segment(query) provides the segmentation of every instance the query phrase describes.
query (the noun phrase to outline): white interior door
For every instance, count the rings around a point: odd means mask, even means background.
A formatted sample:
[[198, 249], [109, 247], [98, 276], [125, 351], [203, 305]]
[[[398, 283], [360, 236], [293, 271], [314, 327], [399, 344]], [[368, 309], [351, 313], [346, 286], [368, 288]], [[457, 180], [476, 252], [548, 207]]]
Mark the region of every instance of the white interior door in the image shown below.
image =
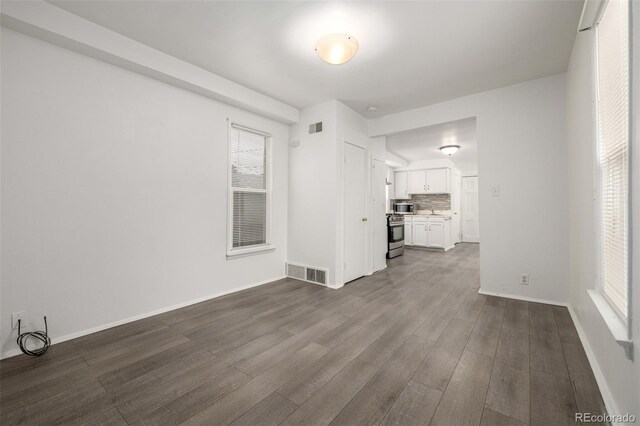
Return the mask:
[[452, 212], [451, 231], [453, 245], [461, 242], [461, 173], [456, 169], [453, 170], [451, 194], [451, 214]]
[[386, 267], [387, 237], [386, 208], [386, 187], [387, 167], [383, 161], [374, 159], [372, 162], [372, 197], [373, 195], [371, 216], [373, 232], [372, 244], [373, 256], [373, 272], [381, 270]]
[[361, 148], [344, 142], [344, 263], [344, 278], [345, 284], [366, 274], [366, 235], [367, 225], [365, 193], [366, 188], [365, 181], [366, 163], [365, 150]]
[[462, 233], [462, 241], [479, 243], [479, 214], [478, 191], [478, 179], [477, 175], [472, 177], [463, 177], [462, 180]]

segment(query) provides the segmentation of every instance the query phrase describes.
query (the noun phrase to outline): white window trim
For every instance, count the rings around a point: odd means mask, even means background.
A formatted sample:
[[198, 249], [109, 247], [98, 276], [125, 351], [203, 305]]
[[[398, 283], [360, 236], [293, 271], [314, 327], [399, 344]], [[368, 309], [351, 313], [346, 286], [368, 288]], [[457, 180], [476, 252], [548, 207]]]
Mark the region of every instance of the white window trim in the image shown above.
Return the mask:
[[[272, 141], [273, 137], [271, 134], [242, 125], [227, 118], [227, 188], [228, 192], [227, 201], [227, 250], [226, 254], [227, 258], [241, 257], [273, 251], [277, 248], [271, 243], [272, 197]], [[232, 165], [231, 132], [232, 126], [247, 131], [258, 134], [265, 137], [266, 145], [266, 191], [232, 187]], [[266, 243], [262, 244], [237, 248], [233, 248], [233, 196], [234, 190], [240, 190], [243, 192], [266, 192]]]
[[[592, 39], [593, 47], [592, 69], [594, 70], [594, 76], [593, 87], [595, 100], [592, 113], [594, 118], [593, 134], [595, 134], [594, 154], [594, 179], [595, 243], [595, 278], [596, 288], [587, 291], [596, 309], [600, 314], [616, 342], [624, 348], [627, 356], [631, 356], [633, 348], [633, 342], [631, 338], [630, 318], [631, 312], [631, 271], [629, 271], [627, 286], [627, 308], [626, 319], [610, 301], [602, 289], [602, 236], [600, 231], [603, 218], [601, 201], [602, 191], [602, 183], [600, 165], [599, 98], [598, 55], [597, 23], [593, 27]], [[630, 40], [629, 89], [632, 90], [632, 57], [631, 53], [633, 40], [630, 33]], [[628, 185], [628, 208], [631, 210], [631, 180]], [[632, 247], [629, 243], [629, 258], [628, 267], [631, 268], [631, 260]], [[627, 229], [629, 241], [631, 243], [631, 222]], [[629, 160], [629, 180], [632, 174], [631, 169], [632, 164]], [[632, 111], [630, 104], [629, 114], [630, 112], [629, 126], [632, 125], [631, 115]], [[605, 1], [603, 7], [597, 16], [602, 16], [606, 3]], [[630, 11], [630, 19], [632, 19], [632, 11]], [[631, 218], [631, 211], [627, 217]], [[631, 104], [631, 92], [629, 98]]]

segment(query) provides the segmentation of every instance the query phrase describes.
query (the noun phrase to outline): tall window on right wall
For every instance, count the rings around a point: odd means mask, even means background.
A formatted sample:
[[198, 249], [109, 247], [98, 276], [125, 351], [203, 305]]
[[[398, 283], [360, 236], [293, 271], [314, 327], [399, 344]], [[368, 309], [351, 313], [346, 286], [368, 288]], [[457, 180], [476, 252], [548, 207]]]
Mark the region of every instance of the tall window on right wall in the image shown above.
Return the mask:
[[630, 67], [629, 48], [629, 0], [609, 0], [596, 29], [597, 85], [598, 161], [599, 188], [598, 201], [599, 206], [600, 268], [600, 291], [623, 322], [627, 323], [628, 314], [629, 274], [629, 145], [630, 136], [629, 115], [629, 71]]

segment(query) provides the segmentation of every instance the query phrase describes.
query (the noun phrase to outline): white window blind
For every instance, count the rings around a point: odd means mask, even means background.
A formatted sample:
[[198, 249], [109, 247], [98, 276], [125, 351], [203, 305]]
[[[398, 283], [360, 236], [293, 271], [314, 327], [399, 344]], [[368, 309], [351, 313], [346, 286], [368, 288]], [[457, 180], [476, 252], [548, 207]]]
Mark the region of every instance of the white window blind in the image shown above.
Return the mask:
[[268, 238], [269, 178], [268, 150], [269, 136], [256, 131], [249, 130], [238, 125], [232, 124], [230, 130], [231, 193], [230, 208], [232, 209], [231, 216], [230, 250], [268, 244]]
[[629, 2], [625, 0], [610, 0], [607, 5], [597, 28], [597, 56], [598, 130], [600, 180], [601, 272], [601, 292], [619, 314], [626, 320], [628, 300], [628, 233], [629, 129]]

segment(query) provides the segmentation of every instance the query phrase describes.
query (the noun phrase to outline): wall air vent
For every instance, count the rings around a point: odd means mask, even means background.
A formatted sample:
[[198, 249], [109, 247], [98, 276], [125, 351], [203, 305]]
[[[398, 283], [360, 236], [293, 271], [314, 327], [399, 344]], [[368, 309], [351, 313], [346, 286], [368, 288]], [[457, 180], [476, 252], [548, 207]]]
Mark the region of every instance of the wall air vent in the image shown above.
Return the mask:
[[323, 285], [326, 285], [327, 281], [327, 270], [323, 269], [313, 268], [302, 265], [298, 265], [287, 263], [286, 265], [287, 277], [300, 280]]
[[287, 264], [287, 276], [291, 278], [303, 280], [307, 279], [306, 278], [305, 271], [305, 267], [297, 265], [289, 264]]
[[323, 126], [322, 122], [316, 122], [318, 123], [310, 124], [309, 127], [309, 134], [312, 134], [322, 132], [323, 128]]
[[325, 271], [316, 269], [308, 268], [307, 269], [306, 273], [307, 277], [307, 281], [308, 281], [320, 284], [326, 284], [326, 275]]

